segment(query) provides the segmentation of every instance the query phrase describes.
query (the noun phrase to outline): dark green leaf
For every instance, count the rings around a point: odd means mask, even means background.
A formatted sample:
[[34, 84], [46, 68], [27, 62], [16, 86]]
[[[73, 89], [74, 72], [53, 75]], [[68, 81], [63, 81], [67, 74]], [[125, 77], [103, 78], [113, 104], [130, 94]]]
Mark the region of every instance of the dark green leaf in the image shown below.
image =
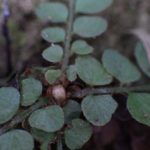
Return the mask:
[[63, 51], [62, 47], [59, 46], [59, 45], [56, 45], [52, 46], [43, 51], [42, 55], [44, 59], [50, 62], [56, 63], [61, 61], [61, 60], [63, 56]]
[[53, 69], [48, 70], [45, 74], [45, 77], [49, 84], [51, 84], [55, 83], [58, 78], [59, 80], [60, 74], [61, 76], [61, 71], [59, 69], [55, 70]]
[[47, 132], [54, 132], [59, 130], [63, 127], [64, 123], [64, 114], [62, 108], [56, 105], [52, 105], [54, 106], [49, 106], [45, 108], [37, 110], [38, 111], [33, 112], [29, 118], [29, 123], [31, 127]]
[[46, 141], [47, 140], [49, 140], [49, 142], [53, 141], [55, 136], [55, 134], [50, 132], [44, 132], [44, 131], [33, 128], [31, 132], [34, 138], [38, 141], [42, 143]]
[[4, 88], [0, 88], [0, 124], [4, 123], [11, 119], [16, 113], [19, 107], [20, 101], [20, 95], [17, 89], [16, 89], [12, 87], [2, 87]]
[[89, 38], [98, 36], [105, 32], [107, 28], [107, 24], [106, 20], [102, 19], [104, 18], [98, 17], [93, 17], [85, 16], [83, 17], [78, 17], [75, 21], [73, 27], [73, 29], [74, 33], [82, 37]]
[[98, 126], [102, 126], [109, 122], [111, 119], [112, 115], [115, 111], [117, 107], [117, 104], [113, 98], [109, 95], [94, 96], [90, 95], [90, 96], [85, 97], [83, 100], [81, 105], [83, 113], [87, 120], [90, 122], [94, 125]]
[[79, 119], [72, 120], [72, 123], [71, 128], [65, 130], [65, 142], [69, 149], [73, 150], [78, 149], [80, 149], [90, 138], [92, 134], [92, 129], [89, 123], [86, 122], [80, 119]]
[[131, 114], [133, 118], [139, 122], [144, 124], [150, 126], [150, 94], [146, 93], [130, 93], [128, 98], [127, 105], [128, 109]]
[[31, 105], [36, 102], [42, 93], [42, 83], [40, 81], [33, 78], [28, 78], [21, 81], [21, 99], [22, 97], [21, 101], [21, 105], [23, 106], [27, 106]]
[[68, 14], [68, 10], [66, 6], [61, 3], [55, 2], [44, 2], [42, 3], [37, 7], [36, 12], [37, 15], [41, 20], [46, 21], [48, 20], [55, 23], [65, 22], [67, 20]]
[[76, 66], [74, 65], [70, 65], [67, 70], [67, 76], [68, 80], [72, 82], [73, 81], [75, 81], [77, 77]]
[[46, 28], [42, 30], [41, 34], [43, 38], [44, 39], [49, 42], [52, 43], [63, 42], [65, 39], [65, 33], [64, 29], [63, 29], [59, 27], [48, 27], [50, 28]]
[[66, 105], [65, 105], [63, 109], [64, 111], [65, 118], [65, 122], [69, 122], [73, 120], [74, 119], [79, 117], [81, 113], [81, 108], [80, 104], [75, 101], [71, 100], [70, 99]]
[[39, 141], [41, 145], [40, 147], [42, 148], [39, 150], [48, 150], [49, 144], [52, 143], [55, 137], [55, 133], [45, 132], [40, 130], [34, 129], [33, 128], [31, 132], [33, 136], [37, 141]]
[[106, 85], [110, 83], [111, 83], [112, 79], [112, 78], [104, 69], [100, 63], [96, 59], [91, 56], [82, 56], [84, 57], [79, 57], [76, 59], [76, 63], [75, 63], [77, 71], [78, 74], [81, 79], [86, 83], [90, 85]]
[[23, 130], [14, 130], [10, 131], [0, 136], [0, 150], [33, 150], [34, 146], [34, 142], [32, 136], [27, 132]]
[[82, 13], [86, 13], [90, 14], [97, 13], [101, 11], [102, 11], [108, 7], [112, 4], [113, 0], [77, 0], [76, 5], [76, 11]]
[[137, 43], [135, 50], [135, 54], [134, 52], [136, 59], [136, 60], [139, 66], [144, 73], [149, 77], [150, 77], [150, 63], [149, 63], [147, 55], [145, 50], [142, 44], [143, 43], [138, 42], [140, 43]]
[[82, 40], [79, 40], [75, 41], [72, 45], [71, 50], [72, 52], [80, 55], [84, 55], [89, 54], [93, 52], [93, 47], [92, 47], [89, 45], [88, 44], [86, 41]]
[[136, 81], [140, 79], [141, 75], [136, 66], [128, 59], [122, 55], [118, 52], [114, 50], [105, 50], [102, 58], [103, 64], [107, 71], [111, 74], [121, 82], [124, 83], [128, 83]]

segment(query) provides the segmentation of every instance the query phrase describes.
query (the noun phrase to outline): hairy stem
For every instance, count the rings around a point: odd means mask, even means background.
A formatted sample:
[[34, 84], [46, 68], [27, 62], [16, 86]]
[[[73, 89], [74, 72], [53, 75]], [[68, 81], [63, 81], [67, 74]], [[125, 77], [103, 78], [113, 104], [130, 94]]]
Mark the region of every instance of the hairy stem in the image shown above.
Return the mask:
[[111, 87], [95, 88], [86, 88], [80, 91], [78, 91], [74, 93], [72, 93], [71, 97], [78, 98], [82, 98], [88, 95], [93, 94], [101, 94], [99, 95], [108, 94], [117, 94], [122, 93], [137, 92], [150, 92], [150, 85], [141, 85], [141, 86], [125, 87]]
[[44, 99], [40, 99], [39, 101], [27, 109], [22, 111], [23, 112], [19, 112], [18, 115], [15, 116], [11, 121], [7, 123], [3, 126], [0, 128], [0, 135], [16, 126], [28, 117], [32, 112], [41, 107], [45, 105], [46, 104], [46, 100]]
[[64, 55], [62, 66], [62, 67], [61, 69], [63, 74], [65, 73], [68, 66], [70, 54], [70, 46], [72, 38], [72, 34], [73, 22], [74, 18], [75, 6], [75, 1], [77, 0], [69, 0], [69, 15], [68, 19], [67, 30], [65, 42]]
[[[82, 90], [72, 93], [71, 98], [82, 98], [88, 95], [93, 94], [97, 94], [101, 95], [108, 94], [117, 94], [121, 93], [138, 92], [150, 92], [150, 85], [138, 85], [140, 86], [126, 87], [112, 87], [90, 88], [86, 88]], [[34, 111], [39, 108], [46, 105], [44, 104], [47, 104], [47, 100], [43, 99], [40, 99], [39, 101], [27, 109], [20, 112], [9, 122], [4, 125], [0, 128], [0, 135], [9, 130], [13, 128], [23, 121], [24, 120]]]

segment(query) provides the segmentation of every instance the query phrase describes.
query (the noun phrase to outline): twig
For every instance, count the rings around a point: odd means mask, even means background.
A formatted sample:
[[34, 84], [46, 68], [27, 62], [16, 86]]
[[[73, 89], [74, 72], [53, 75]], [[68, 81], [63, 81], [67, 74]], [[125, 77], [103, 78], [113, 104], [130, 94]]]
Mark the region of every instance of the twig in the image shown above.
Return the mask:
[[142, 86], [127, 87], [111, 87], [95, 88], [87, 88], [80, 91], [78, 91], [74, 93], [72, 93], [71, 97], [76, 98], [82, 98], [88, 95], [95, 94], [103, 95], [106, 94], [117, 94], [122, 93], [137, 92], [150, 92], [150, 85], [140, 85]]
[[46, 103], [45, 99], [40, 99], [39, 101], [27, 109], [23, 111], [18, 113], [19, 114], [15, 116], [11, 121], [7, 123], [3, 126], [0, 128], [0, 135], [7, 131], [16, 126], [29, 116], [32, 112], [41, 107], [45, 105]]
[[64, 74], [68, 66], [70, 53], [70, 46], [72, 38], [72, 30], [74, 17], [75, 5], [75, 1], [77, 0], [69, 0], [69, 15], [67, 29], [66, 37], [65, 41], [64, 56], [61, 71], [62, 69], [62, 73]]
[[3, 6], [2, 4], [3, 8], [3, 18], [2, 29], [2, 33], [5, 39], [6, 43], [6, 49], [5, 47], [7, 59], [6, 62], [7, 60], [7, 74], [12, 71], [12, 63], [11, 58], [12, 60], [11, 55], [11, 41], [9, 33], [8, 23], [9, 15], [10, 17], [10, 12], [8, 4], [8, 0], [3, 0]]

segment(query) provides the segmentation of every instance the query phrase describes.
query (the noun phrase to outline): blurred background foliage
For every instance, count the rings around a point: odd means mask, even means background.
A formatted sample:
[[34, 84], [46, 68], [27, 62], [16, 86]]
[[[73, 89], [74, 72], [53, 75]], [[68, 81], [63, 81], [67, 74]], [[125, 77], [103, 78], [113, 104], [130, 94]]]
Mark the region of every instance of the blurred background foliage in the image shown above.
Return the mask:
[[[107, 31], [103, 35], [98, 38], [87, 41], [93, 45], [94, 45], [95, 49], [95, 55], [99, 57], [101, 56], [101, 52], [106, 48], [115, 48], [127, 55], [132, 57], [133, 49], [136, 39], [129, 34], [133, 29], [140, 27], [148, 29], [149, 22], [150, 6], [149, 0], [128, 0], [124, 1], [120, 0], [114, 0], [113, 5], [101, 13], [99, 14], [108, 20], [109, 26]], [[12, 49], [11, 47], [12, 54], [13, 66], [18, 70], [22, 70], [23, 66], [34, 65], [41, 65], [42, 61], [41, 56], [39, 55], [42, 51], [43, 47], [47, 44], [41, 39], [40, 32], [43, 27], [47, 26], [47, 24], [42, 23], [35, 17], [34, 11], [37, 5], [41, 2], [47, 1], [49, 0], [9, 0], [10, 4], [11, 11], [11, 15], [9, 21], [9, 27], [12, 44]], [[5, 57], [4, 38], [0, 35], [0, 53], [1, 51], [0, 60], [0, 71], [1, 69], [0, 75], [5, 74], [6, 70]], [[1, 11], [0, 20], [0, 25], [2, 21], [2, 13]], [[65, 2], [67, 0], [62, 0]], [[60, 0], [53, 0], [58, 1]]]

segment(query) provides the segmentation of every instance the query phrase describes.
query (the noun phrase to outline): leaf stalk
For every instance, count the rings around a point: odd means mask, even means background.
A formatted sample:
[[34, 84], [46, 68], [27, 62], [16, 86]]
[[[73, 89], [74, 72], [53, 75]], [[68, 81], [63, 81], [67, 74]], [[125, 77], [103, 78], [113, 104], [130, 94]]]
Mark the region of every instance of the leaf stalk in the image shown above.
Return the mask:
[[137, 85], [139, 86], [135, 86], [127, 87], [129, 86], [119, 87], [108, 87], [92, 88], [86, 88], [82, 90], [72, 93], [71, 97], [76, 98], [82, 98], [88, 95], [96, 94], [97, 95], [112, 94], [127, 93], [127, 94], [131, 92], [150, 92], [150, 85]]
[[64, 56], [62, 66], [61, 71], [62, 69], [62, 74], [66, 74], [65, 73], [68, 67], [70, 54], [70, 47], [72, 39], [72, 31], [74, 18], [75, 8], [75, 4], [76, 0], [69, 0], [69, 11], [68, 22], [66, 32], [67, 32], [66, 35], [65, 41]]

